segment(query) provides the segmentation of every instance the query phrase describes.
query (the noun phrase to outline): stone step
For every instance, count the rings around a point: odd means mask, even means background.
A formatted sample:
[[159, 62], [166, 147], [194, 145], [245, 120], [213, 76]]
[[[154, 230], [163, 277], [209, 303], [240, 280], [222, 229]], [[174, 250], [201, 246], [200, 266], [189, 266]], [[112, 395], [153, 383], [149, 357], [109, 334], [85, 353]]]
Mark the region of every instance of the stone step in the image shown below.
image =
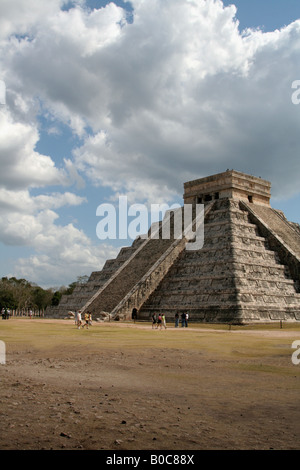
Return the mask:
[[[295, 319], [300, 313], [300, 303], [299, 284], [297, 280], [297, 260], [291, 262], [296, 263], [296, 269], [292, 271], [289, 257], [281, 253], [270, 234], [276, 227], [276, 218], [270, 210], [257, 209], [238, 200], [222, 199], [205, 206], [204, 245], [202, 249], [193, 251], [184, 248], [184, 241], [143, 239], [139, 238], [129, 247], [123, 247], [115, 260], [107, 260], [101, 272], [93, 272], [87, 284], [77, 287], [68, 299], [63, 298], [61, 304], [62, 311], [84, 308], [96, 312], [103, 310], [127, 314], [134, 305], [140, 308], [139, 315], [146, 320], [154, 310], [163, 312], [173, 316], [177, 309], [187, 309], [191, 314], [204, 321], [224, 321], [228, 319], [269, 319], [273, 318]], [[299, 240], [283, 223], [278, 221], [281, 236], [288, 232], [288, 239]], [[161, 230], [162, 223], [154, 225]], [[266, 223], [266, 219], [272, 227], [272, 231]], [[279, 241], [282, 246], [286, 243]]]
[[248, 285], [250, 290], [261, 291], [265, 293], [266, 289], [270, 292], [281, 290], [284, 293], [289, 293], [293, 294], [297, 293], [296, 287], [293, 280], [287, 282], [281, 281], [269, 281], [258, 279], [254, 280], [248, 279], [237, 280], [234, 276], [230, 278], [206, 279], [207, 280], [191, 277], [182, 278], [184, 277], [176, 278], [175, 275], [172, 279], [172, 284], [168, 285], [167, 289], [164, 289], [163, 285], [158, 288], [157, 295], [161, 292], [165, 295], [180, 295], [188, 291], [193, 290], [198, 293], [222, 290], [228, 288], [234, 288], [237, 290], [245, 289]]
[[257, 297], [263, 297], [269, 300], [275, 298], [285, 300], [294, 299], [294, 304], [300, 305], [300, 295], [296, 296], [295, 291], [291, 292], [283, 291], [279, 293], [278, 292], [269, 290], [267, 294], [264, 289], [257, 288], [253, 294], [253, 290], [242, 287], [236, 288], [237, 287], [231, 288], [226, 287], [221, 290], [216, 289], [208, 290], [204, 292], [199, 292], [199, 290], [191, 288], [187, 288], [180, 291], [175, 290], [171, 291], [158, 292], [156, 297], [160, 300], [165, 298], [167, 302], [170, 297], [177, 303], [179, 298], [185, 299], [188, 295], [190, 302], [197, 302], [206, 298], [207, 300], [215, 297], [216, 296], [222, 296], [226, 297], [231, 296], [236, 296], [236, 298], [245, 301], [246, 297], [248, 302]]
[[207, 259], [204, 264], [202, 259], [195, 259], [191, 258], [187, 259], [181, 259], [179, 263], [172, 268], [183, 271], [187, 269], [192, 270], [196, 275], [210, 271], [214, 268], [219, 269], [220, 273], [223, 273], [224, 267], [226, 267], [231, 270], [234, 268], [239, 271], [243, 270], [245, 272], [256, 270], [260, 272], [266, 271], [267, 269], [274, 271], [275, 274], [287, 271], [287, 267], [283, 265], [273, 262], [262, 260], [251, 260], [243, 259], [241, 264], [240, 259], [237, 255], [231, 256], [227, 255], [222, 257], [214, 259]]
[[164, 253], [173, 241], [171, 240], [153, 240], [149, 239], [144, 242], [139, 251], [134, 253], [132, 258], [129, 257], [128, 264], [125, 263], [115, 274], [103, 287], [83, 308], [88, 309], [92, 312], [99, 310], [103, 310], [111, 312], [122, 299], [144, 275], [161, 255]]
[[[176, 261], [180, 257], [186, 246], [186, 238], [174, 240], [151, 267], [147, 273], [141, 278], [115, 308], [111, 313], [113, 316], [126, 317], [133, 307], [138, 308], [139, 309], [146, 300], [153, 292], [166, 275]], [[205, 207], [204, 216], [207, 216], [214, 206], [214, 202]], [[194, 223], [186, 229], [189, 233], [191, 229]]]
[[269, 230], [271, 230], [279, 236], [283, 240], [286, 245], [292, 249], [300, 259], [300, 239], [299, 234], [278, 212], [269, 207], [257, 206], [256, 205], [249, 207], [248, 203], [243, 205], [265, 223]]
[[296, 309], [287, 307], [286, 308], [275, 306], [271, 308], [263, 306], [256, 308], [245, 306], [241, 309], [236, 307], [236, 304], [231, 304], [224, 306], [216, 305], [215, 307], [208, 305], [209, 306], [183, 308], [179, 309], [180, 308], [172, 306], [164, 307], [163, 309], [151, 307], [144, 312], [145, 319], [151, 322], [151, 317], [153, 313], [164, 313], [167, 321], [167, 326], [174, 324], [175, 313], [179, 313], [179, 327], [181, 327], [180, 315], [183, 311], [189, 313], [189, 321], [197, 322], [224, 323], [238, 323], [267, 322], [271, 321], [272, 322], [282, 320], [287, 322], [300, 320], [300, 308]]
[[172, 283], [191, 282], [195, 282], [201, 286], [206, 281], [210, 283], [217, 282], [223, 282], [229, 279], [236, 279], [237, 284], [245, 282], [254, 282], [267, 283], [291, 286], [295, 286], [295, 281], [291, 279], [284, 278], [280, 279], [274, 279], [274, 277], [266, 278], [268, 277], [262, 277], [264, 278], [254, 276], [242, 277], [235, 276], [229, 277], [225, 274], [221, 275], [215, 275], [201, 274], [197, 276], [189, 274], [181, 274], [173, 273], [172, 278]]

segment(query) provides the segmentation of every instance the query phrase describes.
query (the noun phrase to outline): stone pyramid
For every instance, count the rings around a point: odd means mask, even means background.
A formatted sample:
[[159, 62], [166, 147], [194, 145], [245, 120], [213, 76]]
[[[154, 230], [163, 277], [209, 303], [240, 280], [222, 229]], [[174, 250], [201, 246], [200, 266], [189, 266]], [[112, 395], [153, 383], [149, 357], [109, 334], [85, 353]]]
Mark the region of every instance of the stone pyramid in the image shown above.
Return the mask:
[[262, 179], [232, 170], [189, 182], [184, 184], [184, 204], [204, 204], [204, 246], [199, 250], [187, 249], [189, 242], [186, 237], [163, 239], [161, 233], [163, 222], [157, 226], [159, 239], [139, 238], [130, 247], [122, 249], [116, 259], [107, 261], [102, 271], [92, 273], [88, 282], [76, 288], [71, 296], [64, 296], [57, 308], [49, 310], [46, 314], [62, 317], [67, 315], [68, 310], [89, 310], [95, 319], [102, 311], [110, 312], [112, 319], [130, 319], [133, 307], [138, 308], [138, 319], [149, 320], [153, 313], [164, 313], [168, 321], [173, 321], [176, 312], [188, 312], [190, 321], [205, 322], [224, 322], [243, 323], [280, 320], [291, 321], [300, 320], [300, 233], [299, 225], [288, 222], [282, 213], [270, 207], [270, 183]]

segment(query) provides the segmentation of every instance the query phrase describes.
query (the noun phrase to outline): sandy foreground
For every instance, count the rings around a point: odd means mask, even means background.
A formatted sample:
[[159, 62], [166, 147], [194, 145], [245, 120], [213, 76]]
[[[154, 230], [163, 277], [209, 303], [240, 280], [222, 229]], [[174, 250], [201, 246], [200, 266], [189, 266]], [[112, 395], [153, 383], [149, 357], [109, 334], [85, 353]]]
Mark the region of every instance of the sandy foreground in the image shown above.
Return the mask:
[[6, 345], [6, 363], [0, 365], [0, 422], [0, 450], [64, 450], [187, 450], [300, 449], [300, 365], [292, 364], [292, 342], [300, 339], [300, 329], [219, 330], [215, 328], [169, 328], [161, 331], [152, 329], [151, 325], [126, 323], [100, 324], [95, 322], [88, 330], [78, 330], [72, 320], [12, 319], [0, 322], [0, 338]]

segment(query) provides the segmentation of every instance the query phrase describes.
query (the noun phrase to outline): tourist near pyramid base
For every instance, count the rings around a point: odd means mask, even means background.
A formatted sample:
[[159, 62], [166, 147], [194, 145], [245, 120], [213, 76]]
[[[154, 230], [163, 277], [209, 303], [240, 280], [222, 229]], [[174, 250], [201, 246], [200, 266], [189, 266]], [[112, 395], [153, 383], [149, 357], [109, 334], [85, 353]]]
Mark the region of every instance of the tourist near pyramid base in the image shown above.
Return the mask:
[[[188, 313], [190, 322], [202, 322], [244, 324], [254, 322], [287, 321], [300, 321], [300, 225], [288, 221], [282, 212], [270, 207], [271, 184], [263, 179], [232, 170], [222, 173], [184, 183], [184, 201], [182, 213], [186, 205], [192, 204], [195, 209], [198, 204], [204, 204], [204, 245], [199, 249], [194, 249], [195, 240], [184, 232], [182, 237], [164, 239], [161, 232], [165, 219], [157, 227], [159, 238], [150, 238], [151, 227], [147, 238], [138, 237], [130, 247], [122, 248], [116, 259], [107, 261], [101, 271], [92, 273], [87, 283], [76, 287], [71, 295], [64, 295], [59, 305], [47, 309], [46, 316], [62, 318], [67, 317], [70, 311], [90, 312], [94, 319], [101, 318], [104, 311], [110, 320], [128, 320], [132, 318], [132, 309], [137, 308], [139, 320], [151, 320], [153, 313], [164, 314], [168, 323], [173, 322], [176, 314]], [[172, 212], [171, 222], [171, 234], [175, 216]]]

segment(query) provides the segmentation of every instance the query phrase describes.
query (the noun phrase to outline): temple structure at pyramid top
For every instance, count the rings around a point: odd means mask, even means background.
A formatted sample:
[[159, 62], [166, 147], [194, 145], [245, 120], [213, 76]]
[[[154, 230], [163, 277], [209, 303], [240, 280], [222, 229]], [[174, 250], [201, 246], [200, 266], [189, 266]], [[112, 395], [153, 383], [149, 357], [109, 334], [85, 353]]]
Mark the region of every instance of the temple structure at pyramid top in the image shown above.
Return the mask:
[[230, 198], [261, 205], [270, 206], [271, 190], [271, 183], [263, 179], [233, 170], [228, 170], [225, 172], [221, 173], [191, 181], [184, 183], [184, 203], [206, 203], [214, 200]]
[[65, 317], [69, 311], [79, 310], [91, 312], [94, 318], [100, 317], [103, 311], [109, 314], [111, 319], [130, 319], [133, 308], [137, 308], [139, 320], [151, 320], [153, 313], [164, 313], [168, 322], [173, 321], [176, 314], [188, 313], [190, 321], [201, 322], [228, 322], [239, 323], [300, 320], [300, 234], [299, 225], [288, 221], [282, 212], [271, 208], [271, 183], [261, 178], [249, 175], [233, 170], [184, 183], [183, 210], [187, 204], [204, 204], [204, 243], [201, 248], [193, 249], [193, 239], [186, 239], [186, 233], [166, 239], [162, 235], [163, 220], [158, 227], [159, 238], [139, 237], [130, 246], [121, 249], [116, 259], [107, 261], [101, 271], [93, 272], [86, 284], [77, 286], [72, 295], [65, 295], [58, 306], [47, 309], [46, 316]]

